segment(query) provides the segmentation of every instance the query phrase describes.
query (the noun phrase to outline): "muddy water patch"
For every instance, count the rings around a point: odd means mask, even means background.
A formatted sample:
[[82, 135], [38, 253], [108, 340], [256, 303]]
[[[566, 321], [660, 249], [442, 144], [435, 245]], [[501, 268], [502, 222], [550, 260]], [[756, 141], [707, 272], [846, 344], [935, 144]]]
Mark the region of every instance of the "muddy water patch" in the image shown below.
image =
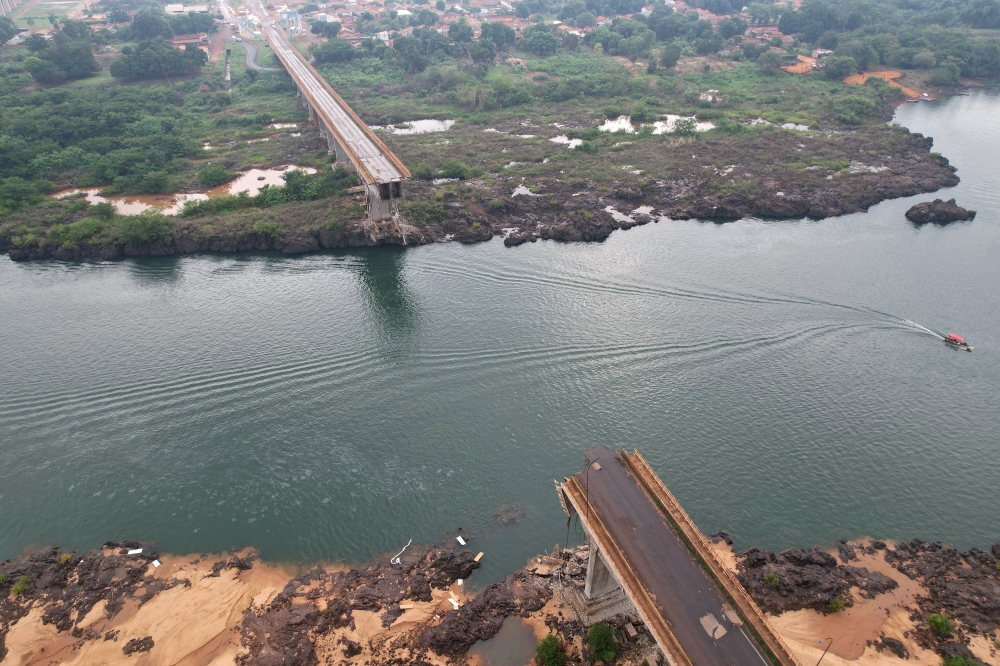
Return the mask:
[[483, 666], [527, 666], [535, 655], [537, 640], [533, 630], [518, 617], [508, 617], [503, 623], [499, 632], [491, 639], [475, 643], [469, 651], [470, 656], [478, 657]]
[[283, 174], [291, 170], [301, 170], [308, 174], [314, 174], [318, 171], [314, 168], [291, 165], [282, 165], [269, 169], [252, 169], [243, 173], [234, 181], [211, 189], [207, 192], [208, 196], [216, 196], [230, 194], [236, 194], [243, 191], [247, 191], [249, 196], [255, 196], [265, 185], [276, 186], [284, 186]]
[[187, 201], [205, 200], [211, 197], [247, 191], [250, 196], [255, 196], [264, 185], [279, 186], [284, 184], [282, 174], [289, 170], [302, 170], [309, 174], [316, 174], [315, 168], [290, 165], [284, 165], [270, 169], [253, 169], [243, 173], [235, 180], [202, 193], [157, 194], [153, 195], [103, 195], [100, 188], [70, 189], [54, 193], [52, 197], [58, 199], [83, 195], [92, 205], [100, 203], [112, 203], [117, 213], [124, 215], [136, 215], [151, 209], [159, 209], [164, 215], [177, 215]]

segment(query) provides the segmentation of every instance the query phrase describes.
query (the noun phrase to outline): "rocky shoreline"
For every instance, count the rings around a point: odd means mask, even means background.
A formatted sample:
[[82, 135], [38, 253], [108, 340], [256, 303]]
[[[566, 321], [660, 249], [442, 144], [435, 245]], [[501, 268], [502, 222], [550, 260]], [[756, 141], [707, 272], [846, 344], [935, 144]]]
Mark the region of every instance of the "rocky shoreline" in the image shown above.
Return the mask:
[[[588, 551], [586, 545], [534, 557], [528, 565], [469, 597], [463, 584], [480, 565], [473, 551], [436, 547], [408, 551], [397, 559], [377, 558], [361, 569], [317, 566], [297, 573], [285, 573], [245, 552], [218, 558], [161, 556], [151, 545], [124, 540], [81, 555], [54, 547], [0, 563], [0, 660], [18, 664], [45, 655], [48, 663], [128, 663], [132, 655], [157, 652], [157, 663], [173, 663], [170, 655], [200, 655], [183, 663], [251, 666], [365, 663], [435, 665], [468, 662], [471, 646], [495, 637], [508, 617], [518, 617], [533, 630], [537, 640], [554, 632], [569, 664], [589, 663], [586, 645], [587, 625], [595, 620], [580, 611]], [[964, 657], [966, 664], [994, 664], [1000, 629], [1000, 545], [962, 552], [940, 543], [915, 539], [892, 546], [883, 542], [839, 543], [836, 556], [827, 550], [792, 548], [776, 554], [751, 547], [733, 558], [738, 579], [794, 648], [797, 635], [785, 619], [847, 620], [855, 631], [865, 620], [847, 617], [875, 603], [886, 609], [853, 659], [880, 659], [885, 654], [926, 664], [945, 657]], [[615, 608], [606, 617], [621, 648], [620, 663], [641, 663], [657, 649], [637, 616]], [[935, 631], [928, 620], [935, 614], [947, 616], [952, 624], [948, 631]], [[905, 626], [892, 623], [888, 598], [896, 599]], [[899, 597], [900, 581], [918, 591], [910, 598]]]
[[[411, 181], [399, 218], [366, 230], [360, 219], [322, 228], [310, 228], [296, 222], [301, 216], [295, 207], [258, 210], [255, 215], [283, 227], [281, 233], [261, 233], [250, 218], [238, 224], [224, 218], [177, 218], [168, 242], [159, 243], [50, 244], [43, 235], [20, 236], [0, 235], [0, 249], [15, 261], [52, 258], [61, 260], [112, 259], [136, 256], [167, 256], [206, 252], [275, 251], [291, 255], [328, 249], [385, 245], [417, 245], [453, 241], [472, 244], [501, 236], [508, 247], [541, 239], [572, 242], [605, 240], [612, 232], [659, 221], [697, 219], [728, 222], [750, 216], [778, 219], [818, 219], [865, 211], [881, 201], [930, 192], [957, 185], [960, 180], [946, 158], [930, 152], [933, 140], [900, 128], [837, 137], [835, 153], [822, 136], [801, 139], [792, 132], [774, 132], [746, 139], [708, 140], [678, 149], [700, 151], [690, 158], [710, 163], [674, 169], [662, 176], [613, 180], [606, 183], [542, 177], [534, 185], [500, 176], [451, 184]], [[778, 171], [764, 158], [768, 155], [788, 155], [806, 161]], [[316, 201], [308, 212], [315, 217], [324, 201]], [[746, 162], [724, 165], [742, 154]], [[804, 166], [810, 159], [826, 165]], [[872, 152], [872, 141], [883, 142]]]

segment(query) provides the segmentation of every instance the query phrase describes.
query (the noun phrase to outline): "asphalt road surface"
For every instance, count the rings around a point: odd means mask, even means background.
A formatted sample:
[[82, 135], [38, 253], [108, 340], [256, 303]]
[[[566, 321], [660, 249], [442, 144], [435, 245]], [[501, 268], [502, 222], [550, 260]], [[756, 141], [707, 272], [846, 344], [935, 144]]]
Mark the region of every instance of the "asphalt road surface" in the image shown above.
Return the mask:
[[724, 600], [722, 594], [636, 480], [627, 473], [616, 451], [602, 447], [594, 447], [586, 451], [587, 460], [599, 462], [600, 471], [589, 467], [575, 476], [590, 500], [591, 507], [600, 518], [657, 605], [683, 649], [696, 666], [771, 666], [743, 627], [733, 627], [722, 611]]
[[246, 0], [246, 7], [261, 20], [261, 29], [273, 51], [277, 54], [296, 83], [315, 100], [316, 110], [329, 126], [336, 128], [350, 152], [354, 153], [375, 182], [385, 183], [405, 177], [393, 163], [358, 125], [326, 89], [319, 75], [289, 43], [283, 33], [276, 27], [258, 0]]

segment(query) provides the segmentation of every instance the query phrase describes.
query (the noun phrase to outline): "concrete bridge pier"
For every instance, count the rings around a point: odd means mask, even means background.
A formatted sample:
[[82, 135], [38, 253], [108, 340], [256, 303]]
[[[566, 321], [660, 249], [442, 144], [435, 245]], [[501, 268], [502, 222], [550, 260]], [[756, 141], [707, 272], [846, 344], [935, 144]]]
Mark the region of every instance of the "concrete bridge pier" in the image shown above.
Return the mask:
[[584, 594], [587, 599], [593, 599], [614, 591], [621, 586], [607, 565], [600, 550], [594, 541], [590, 539], [590, 546], [586, 579], [585, 583]]

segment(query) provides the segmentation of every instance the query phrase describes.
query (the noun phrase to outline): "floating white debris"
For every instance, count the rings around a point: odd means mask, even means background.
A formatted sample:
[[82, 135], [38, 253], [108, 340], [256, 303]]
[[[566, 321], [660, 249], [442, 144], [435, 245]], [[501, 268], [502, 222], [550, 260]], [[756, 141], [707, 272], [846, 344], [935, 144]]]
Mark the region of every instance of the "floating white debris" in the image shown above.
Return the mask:
[[459, 586], [462, 586], [464, 583], [463, 579], [457, 579], [457, 581], [456, 581]]
[[530, 134], [526, 134], [522, 135], [515, 135], [516, 137], [524, 139], [530, 139], [535, 138], [536, 135]]
[[154, 567], [155, 568], [159, 568], [157, 567], [161, 566], [161, 562], [158, 560], [154, 560], [152, 563]]
[[456, 539], [460, 545], [464, 546], [466, 545], [466, 541], [460, 536], [457, 536]]
[[269, 126], [276, 129], [294, 128], [298, 128], [298, 123], [273, 123]]
[[584, 140], [580, 139], [571, 139], [565, 135], [561, 135], [549, 139], [549, 141], [557, 143], [566, 145], [573, 149], [582, 144]]
[[141, 548], [137, 548], [139, 549], [131, 549], [128, 551], [128, 555], [133, 555], [142, 553], [143, 549]]
[[486, 128], [482, 130], [485, 133], [497, 133], [500, 131], [495, 128]]
[[433, 185], [439, 185], [448, 183], [452, 182], [456, 182], [459, 180], [456, 178], [437, 178], [432, 180]]
[[512, 194], [512, 197], [519, 196], [519, 195], [526, 196], [539, 196], [536, 194], [531, 192], [525, 185], [520, 185], [515, 188]]
[[512, 161], [503, 167], [508, 170], [510, 168], [518, 165], [523, 163], [521, 163], [514, 161]]
[[802, 131], [808, 131], [809, 127], [808, 125], [792, 123], [785, 123], [781, 125], [782, 128], [787, 130]]
[[453, 598], [449, 598], [448, 600], [453, 606], [456, 611], [458, 609], [460, 605], [458, 601], [457, 600]]
[[484, 555], [484, 552], [479, 552], [475, 558], [474, 559], [475, 562], [479, 562]]

